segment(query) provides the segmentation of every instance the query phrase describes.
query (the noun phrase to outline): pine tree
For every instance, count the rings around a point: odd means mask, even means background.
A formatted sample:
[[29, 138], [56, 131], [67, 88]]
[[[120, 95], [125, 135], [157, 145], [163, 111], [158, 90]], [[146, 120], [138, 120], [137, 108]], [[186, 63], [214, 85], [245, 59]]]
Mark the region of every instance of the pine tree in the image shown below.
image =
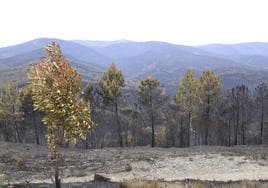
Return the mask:
[[189, 70], [186, 74], [184, 78], [182, 79], [180, 83], [178, 92], [176, 96], [176, 103], [180, 108], [183, 115], [188, 118], [187, 135], [187, 145], [190, 146], [190, 135], [191, 135], [190, 131], [192, 127], [192, 118], [194, 111], [197, 99], [197, 81], [195, 80], [193, 71]]
[[250, 92], [248, 88], [244, 85], [243, 84], [232, 88], [229, 92], [229, 101], [231, 104], [234, 118], [235, 122], [234, 127], [234, 145], [237, 145], [238, 143], [239, 128], [241, 124], [241, 134], [242, 132], [241, 139], [241, 143], [245, 145], [245, 140], [246, 126], [247, 122], [252, 118], [250, 118], [251, 112], [250, 108], [252, 108], [251, 104], [252, 104]]
[[259, 144], [262, 144], [263, 142], [263, 133], [265, 121], [265, 108], [264, 108], [268, 98], [268, 87], [267, 83], [264, 83], [264, 82], [260, 84], [255, 88], [256, 94], [256, 100], [258, 107], [259, 105], [260, 111], [259, 109], [260, 115], [260, 127], [259, 140]]
[[121, 70], [117, 69], [116, 65], [114, 64], [112, 64], [107, 70], [104, 74], [100, 82], [102, 90], [103, 90], [106, 99], [107, 99], [114, 105], [115, 109], [115, 113], [117, 128], [117, 130], [119, 142], [120, 147], [123, 147], [123, 143], [122, 130], [119, 118], [119, 107], [118, 102], [120, 95], [121, 97], [123, 87], [126, 85], [124, 85], [125, 79], [124, 81], [124, 76]]
[[252, 109], [251, 104], [251, 95], [249, 89], [245, 85], [241, 85], [239, 88], [239, 92], [241, 108], [241, 120], [242, 138], [242, 144], [245, 145], [245, 136], [247, 128], [247, 121], [252, 118], [250, 118], [251, 113], [250, 115], [251, 110], [249, 109]]
[[151, 126], [152, 131], [152, 135], [151, 146], [154, 147], [155, 145], [155, 125], [154, 127], [155, 121], [155, 113], [157, 109], [156, 108], [157, 98], [157, 94], [159, 94], [159, 90], [160, 83], [156, 78], [152, 77], [149, 77], [144, 80], [141, 81], [139, 87], [140, 98], [142, 103], [146, 108], [150, 116]]
[[208, 145], [209, 132], [211, 119], [211, 113], [213, 108], [215, 107], [213, 103], [216, 98], [221, 94], [221, 81], [218, 76], [213, 73], [212, 71], [208, 70], [207, 70], [203, 72], [198, 83], [198, 90], [197, 94], [200, 100], [202, 108], [204, 109], [205, 123], [205, 129], [204, 144], [207, 145]]
[[[2, 97], [0, 107], [0, 118], [3, 122], [4, 133], [6, 142], [7, 141], [11, 141], [11, 132], [14, 132], [14, 136], [15, 142], [22, 142], [22, 139], [20, 123], [22, 121], [23, 115], [22, 111], [21, 110], [21, 104], [19, 98], [19, 91], [14, 82], [10, 82], [4, 90], [2, 94]], [[15, 131], [9, 131], [13, 129]]]
[[37, 123], [37, 113], [34, 109], [33, 104], [32, 95], [30, 87], [25, 87], [20, 91], [20, 95], [19, 97], [21, 104], [21, 109], [25, 117], [25, 119], [29, 118], [31, 120], [34, 130], [35, 138], [37, 146], [38, 145], [40, 144], [39, 131], [39, 127]]
[[79, 138], [85, 138], [89, 130], [93, 128], [95, 125], [91, 118], [91, 110], [88, 105], [84, 100], [77, 98], [79, 97], [81, 80], [77, 72], [73, 69], [68, 61], [64, 57], [59, 46], [53, 43], [46, 47], [46, 50], [48, 57], [41, 59], [39, 63], [31, 65], [28, 75], [31, 85], [30, 84], [35, 109], [45, 113], [45, 117], [43, 119], [44, 124], [47, 126], [48, 133], [47, 138], [48, 146], [51, 152], [55, 171], [54, 175], [56, 188], [61, 187], [61, 179], [59, 171], [59, 167], [61, 158], [60, 145], [71, 142], [73, 144], [75, 144]]

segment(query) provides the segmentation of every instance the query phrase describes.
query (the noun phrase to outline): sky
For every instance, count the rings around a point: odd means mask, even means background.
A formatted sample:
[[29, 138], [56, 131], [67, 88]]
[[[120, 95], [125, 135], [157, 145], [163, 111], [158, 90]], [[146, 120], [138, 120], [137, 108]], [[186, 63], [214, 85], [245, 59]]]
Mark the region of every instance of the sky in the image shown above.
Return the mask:
[[57, 38], [69, 40], [77, 39], [88, 40], [114, 40], [125, 39], [137, 41], [148, 41], [155, 40], [187, 45], [199, 45], [211, 43], [228, 43], [255, 42], [268, 42], [268, 0], [0, 0], [0, 47], [16, 44], [34, 39], [40, 37]]

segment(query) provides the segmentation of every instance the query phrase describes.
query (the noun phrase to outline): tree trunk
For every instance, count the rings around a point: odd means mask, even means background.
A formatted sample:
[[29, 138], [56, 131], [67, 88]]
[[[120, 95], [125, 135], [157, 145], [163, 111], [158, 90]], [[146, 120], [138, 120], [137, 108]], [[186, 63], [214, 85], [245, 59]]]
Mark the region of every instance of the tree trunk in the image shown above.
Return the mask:
[[8, 142], [10, 141], [9, 134], [7, 126], [7, 123], [8, 122], [4, 121], [4, 129], [5, 141]]
[[14, 123], [15, 131], [16, 135], [15, 136], [16, 140], [18, 143], [22, 143], [22, 140], [20, 134], [19, 128], [16, 121]]
[[183, 135], [184, 137], [183, 124], [183, 116], [181, 115], [180, 129], [180, 147], [184, 147], [184, 142]]
[[59, 158], [60, 158], [58, 153], [55, 153], [55, 167], [54, 165], [55, 169], [55, 175], [54, 173], [55, 182], [55, 188], [61, 188], [61, 181], [59, 171]]
[[59, 176], [59, 169], [57, 169], [59, 168], [55, 169], [55, 187], [57, 188], [61, 188], [61, 180]]
[[245, 145], [245, 125], [243, 111], [241, 115], [242, 129], [242, 145]]
[[189, 112], [188, 117], [188, 121], [187, 134], [187, 144], [188, 148], [190, 146], [190, 142], [191, 132], [190, 134], [191, 126], [191, 112]]
[[260, 144], [264, 143], [263, 142], [263, 134], [264, 120], [264, 98], [262, 95], [261, 104], [261, 122], [260, 137]]
[[115, 105], [116, 119], [117, 124], [118, 134], [119, 143], [120, 147], [123, 147], [123, 139], [121, 133], [121, 125], [119, 120], [118, 107], [118, 102], [116, 99]]
[[208, 145], [209, 130], [209, 126], [210, 112], [210, 100], [208, 96], [207, 101], [207, 105], [206, 116], [205, 131], [205, 136], [204, 145]]
[[36, 144], [39, 145], [40, 145], [39, 136], [37, 123], [36, 125], [36, 114], [34, 110], [32, 112], [32, 119], [34, 127], [35, 134], [36, 140]]
[[240, 110], [238, 105], [237, 110], [236, 124], [235, 127], [235, 132], [234, 145], [237, 145], [238, 143], [238, 130], [239, 122]]
[[228, 120], [228, 147], [232, 146], [231, 145], [231, 129], [230, 120]]
[[197, 144], [197, 138], [198, 140], [197, 135], [197, 131], [198, 130], [194, 129], [194, 146], [198, 145]]
[[154, 119], [153, 112], [151, 112], [151, 121], [152, 135], [152, 141], [151, 146], [154, 147], [155, 147], [155, 138], [154, 134], [155, 136], [154, 123]]
[[172, 147], [175, 147], [176, 143], [176, 137], [175, 139], [176, 135], [175, 135], [177, 131], [177, 128], [175, 133], [175, 129], [174, 132], [172, 134]]

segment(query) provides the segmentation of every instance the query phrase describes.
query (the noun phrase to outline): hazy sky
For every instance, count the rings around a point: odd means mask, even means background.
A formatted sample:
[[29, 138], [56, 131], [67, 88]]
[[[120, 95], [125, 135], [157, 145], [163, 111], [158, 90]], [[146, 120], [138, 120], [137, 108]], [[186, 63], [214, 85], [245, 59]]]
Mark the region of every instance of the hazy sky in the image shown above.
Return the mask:
[[0, 0], [0, 46], [5, 46], [18, 43], [40, 37], [52, 37], [64, 39], [112, 40], [121, 39], [126, 39], [140, 41], [157, 40], [183, 44], [196, 45], [210, 43], [230, 43], [260, 41], [268, 42], [268, 0]]

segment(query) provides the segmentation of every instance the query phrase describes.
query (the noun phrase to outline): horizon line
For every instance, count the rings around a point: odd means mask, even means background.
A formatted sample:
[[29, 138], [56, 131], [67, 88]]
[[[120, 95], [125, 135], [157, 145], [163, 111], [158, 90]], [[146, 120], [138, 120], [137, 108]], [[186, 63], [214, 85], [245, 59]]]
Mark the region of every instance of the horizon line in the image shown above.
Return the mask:
[[111, 40], [99, 39], [66, 39], [54, 37], [37, 37], [39, 38], [34, 38], [29, 40], [25, 40], [25, 41], [12, 44], [4, 46], [0, 46], [0, 49], [14, 46], [23, 44], [29, 42], [37, 40], [45, 39], [50, 40], [59, 40], [72, 42], [81, 41], [100, 42], [111, 42], [122, 41], [138, 43], [155, 42], [159, 42], [171, 44], [176, 45], [186, 46], [193, 47], [199, 47], [211, 45], [227, 45], [225, 46], [232, 45], [238, 45], [242, 44], [259, 43], [259, 44], [264, 43], [268, 43], [268, 41], [255, 41], [237, 42], [227, 43], [215, 42], [211, 43], [197, 44], [194, 45], [179, 43], [161, 40], [134, 40], [122, 38], [118, 39]]

